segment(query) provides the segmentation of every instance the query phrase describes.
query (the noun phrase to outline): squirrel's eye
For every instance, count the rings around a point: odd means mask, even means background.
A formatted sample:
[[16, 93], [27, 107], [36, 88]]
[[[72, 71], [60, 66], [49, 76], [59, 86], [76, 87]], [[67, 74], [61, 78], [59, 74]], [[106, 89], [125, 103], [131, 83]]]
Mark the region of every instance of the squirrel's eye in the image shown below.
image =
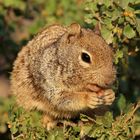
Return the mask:
[[91, 61], [90, 56], [86, 53], [83, 52], [81, 56], [82, 60], [87, 63], [91, 63]]

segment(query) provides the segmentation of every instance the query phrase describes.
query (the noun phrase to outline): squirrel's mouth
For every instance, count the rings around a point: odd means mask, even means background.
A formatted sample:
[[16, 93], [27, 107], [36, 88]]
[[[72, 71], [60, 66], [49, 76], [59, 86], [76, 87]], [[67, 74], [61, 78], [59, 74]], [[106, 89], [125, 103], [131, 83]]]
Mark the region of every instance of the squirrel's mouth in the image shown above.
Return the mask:
[[88, 84], [87, 87], [87, 89], [94, 92], [98, 92], [106, 88], [104, 87], [102, 87], [96, 84]]

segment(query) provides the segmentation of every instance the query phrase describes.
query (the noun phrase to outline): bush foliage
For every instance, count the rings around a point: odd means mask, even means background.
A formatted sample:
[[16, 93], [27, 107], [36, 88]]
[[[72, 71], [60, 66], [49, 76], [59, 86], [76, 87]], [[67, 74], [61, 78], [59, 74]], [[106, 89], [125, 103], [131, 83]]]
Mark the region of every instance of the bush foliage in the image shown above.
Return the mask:
[[[79, 140], [83, 138], [87, 139], [90, 138], [95, 138], [98, 140], [132, 140], [135, 138], [137, 131], [139, 131], [140, 122], [139, 117], [140, 114], [134, 115], [139, 107], [140, 107], [140, 101], [137, 105], [131, 104], [130, 104], [124, 109], [126, 110], [119, 115], [114, 118], [113, 116], [113, 112], [106, 112], [104, 116], [96, 116], [95, 118], [91, 118], [83, 114], [82, 113], [80, 117], [77, 122], [78, 123], [73, 123], [73, 122], [69, 120], [61, 122], [61, 124], [53, 129], [54, 130], [48, 131], [43, 128], [41, 120], [41, 113], [33, 111], [32, 112], [28, 112], [26, 111], [22, 108], [15, 106], [15, 99], [11, 98], [13, 99], [7, 99], [7, 102], [3, 102], [5, 101], [1, 99], [1, 103], [6, 108], [0, 108], [0, 113], [4, 113], [4, 116], [0, 118], [1, 120], [0, 131], [2, 132], [6, 131], [7, 127], [10, 129], [11, 133], [11, 138], [14, 140], [24, 140], [22, 139], [29, 140], [46, 140], [44, 139], [53, 140], [61, 140], [65, 139], [72, 140]], [[8, 125], [6, 127], [5, 121]], [[8, 109], [8, 113], [7, 115], [7, 111]], [[121, 107], [120, 110], [121, 112]]]
[[77, 22], [86, 27], [93, 28], [98, 24], [101, 31], [101, 34], [109, 45], [114, 49], [115, 55], [115, 63], [118, 68], [118, 75], [116, 96], [117, 97], [115, 102], [108, 112], [103, 116], [95, 116], [95, 118], [91, 118], [82, 114], [75, 124], [69, 120], [66, 122], [61, 122], [54, 130], [48, 131], [43, 128], [41, 121], [41, 113], [32, 111], [33, 112], [27, 112], [23, 109], [16, 106], [15, 103], [15, 99], [11, 98], [6, 99], [0, 98], [0, 133], [2, 134], [6, 133], [6, 139], [23, 140], [21, 139], [30, 140], [43, 140], [47, 139], [52, 140], [60, 140], [67, 139], [71, 140], [88, 139], [90, 138], [100, 140], [131, 140], [138, 139], [140, 134], [140, 113], [139, 109], [140, 105], [140, 84], [140, 56], [139, 52], [140, 46], [140, 0], [65, 0], [12, 0], [0, 0], [0, 68], [0, 74], [4, 74], [8, 75], [12, 68], [12, 63], [16, 56], [22, 45], [26, 44], [28, 40], [30, 40], [34, 34], [40, 30], [44, 26], [56, 23], [67, 25], [73, 22]]

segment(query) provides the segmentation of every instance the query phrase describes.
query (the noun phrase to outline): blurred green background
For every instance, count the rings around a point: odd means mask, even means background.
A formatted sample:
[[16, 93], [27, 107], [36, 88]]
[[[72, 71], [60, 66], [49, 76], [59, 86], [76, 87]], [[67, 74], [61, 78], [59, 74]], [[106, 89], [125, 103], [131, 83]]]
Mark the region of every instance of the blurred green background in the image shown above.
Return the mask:
[[[9, 132], [7, 132], [7, 126], [4, 125], [8, 120], [8, 106], [12, 101], [9, 88], [9, 77], [12, 70], [12, 64], [15, 59], [17, 54], [24, 45], [42, 28], [49, 25], [54, 24], [58, 24], [69, 25], [74, 22], [81, 24], [81, 26], [85, 27], [94, 28], [97, 23], [98, 23], [101, 30], [101, 34], [108, 43], [114, 49], [115, 55], [115, 63], [118, 71], [117, 76], [118, 76], [117, 85], [118, 90], [116, 95], [120, 100], [120, 105], [125, 106], [132, 102], [135, 103], [140, 100], [140, 55], [139, 51], [140, 47], [140, 0], [86, 0], [0, 0], [0, 99], [0, 139], [8, 139]], [[120, 106], [115, 106], [115, 108], [117, 111]]]

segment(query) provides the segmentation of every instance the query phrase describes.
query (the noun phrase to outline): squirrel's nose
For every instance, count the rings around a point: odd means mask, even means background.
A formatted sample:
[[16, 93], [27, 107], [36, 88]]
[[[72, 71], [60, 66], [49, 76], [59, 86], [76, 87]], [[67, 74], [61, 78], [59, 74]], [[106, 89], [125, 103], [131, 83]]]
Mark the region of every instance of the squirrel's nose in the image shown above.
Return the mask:
[[113, 77], [107, 77], [109, 78], [105, 79], [104, 83], [106, 87], [108, 87], [112, 86], [115, 81], [116, 77], [115, 79], [115, 76], [111, 76]]
[[105, 87], [109, 87], [114, 83], [106, 81], [104, 84], [105, 84]]

